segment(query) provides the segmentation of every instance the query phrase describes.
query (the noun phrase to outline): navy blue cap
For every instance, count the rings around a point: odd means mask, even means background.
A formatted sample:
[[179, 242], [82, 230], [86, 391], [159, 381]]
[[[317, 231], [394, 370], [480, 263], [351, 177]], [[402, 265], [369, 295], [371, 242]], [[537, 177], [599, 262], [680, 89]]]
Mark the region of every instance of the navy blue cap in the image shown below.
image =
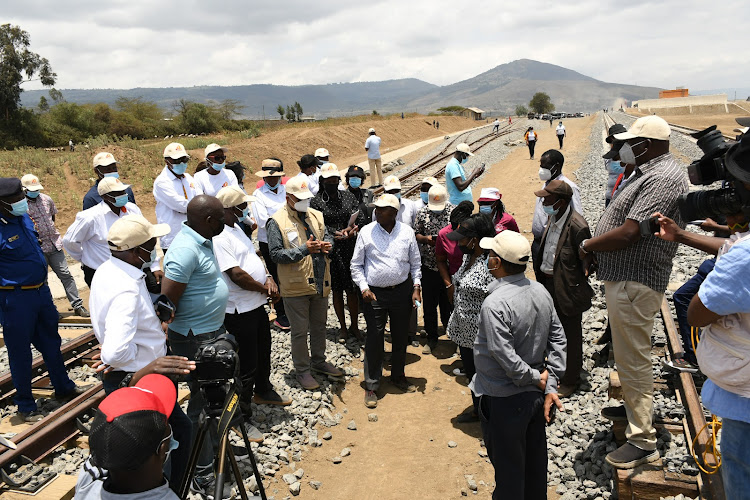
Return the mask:
[[21, 182], [19, 178], [0, 178], [0, 198], [4, 198], [13, 196], [18, 194], [22, 192], [22, 186]]

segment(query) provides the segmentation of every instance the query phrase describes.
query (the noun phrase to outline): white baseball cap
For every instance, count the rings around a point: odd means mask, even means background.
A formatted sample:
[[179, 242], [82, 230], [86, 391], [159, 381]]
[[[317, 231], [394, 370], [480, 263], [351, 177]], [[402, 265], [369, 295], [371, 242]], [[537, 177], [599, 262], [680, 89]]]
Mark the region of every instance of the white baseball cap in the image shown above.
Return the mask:
[[319, 158], [328, 157], [330, 156], [329, 151], [325, 148], [319, 148], [315, 150], [314, 156]]
[[151, 224], [143, 215], [131, 214], [123, 217], [114, 222], [109, 231], [107, 237], [110, 250], [119, 251], [132, 249], [145, 243], [153, 238], [168, 235], [171, 227], [167, 224]]
[[394, 175], [391, 175], [385, 178], [383, 187], [384, 191], [397, 190], [401, 190], [402, 188], [400, 181], [398, 177]]
[[183, 145], [176, 142], [174, 142], [169, 144], [165, 147], [163, 155], [165, 158], [176, 159], [182, 158], [188, 155]]
[[423, 179], [421, 184], [429, 184], [430, 186], [434, 186], [439, 185], [439, 181], [434, 177], [429, 176], [431, 177], [426, 177]]
[[204, 157], [208, 158], [209, 154], [210, 154], [220, 150], [226, 153], [228, 149], [227, 148], [226, 146], [221, 146], [218, 144], [214, 143], [207, 145], [204, 151]]
[[458, 152], [462, 152], [467, 154], [470, 156], [474, 156], [469, 147], [467, 143], [461, 143], [456, 146], [456, 151]]
[[216, 195], [217, 199], [222, 202], [224, 208], [228, 208], [235, 207], [244, 203], [245, 202], [252, 202], [256, 199], [252, 196], [248, 195], [237, 186], [226, 186], [219, 190]]
[[502, 232], [491, 238], [485, 237], [481, 239], [479, 243], [481, 248], [494, 251], [501, 259], [511, 263], [520, 265], [527, 264], [531, 257], [531, 247], [527, 239], [520, 234], [514, 231], [507, 230]]
[[320, 177], [322, 178], [339, 177], [340, 179], [340, 174], [337, 166], [333, 163], [326, 163], [321, 166]]
[[431, 187], [428, 193], [428, 201], [427, 206], [429, 210], [436, 211], [440, 211], [444, 210], [447, 203], [448, 195], [446, 188], [438, 184]]
[[44, 189], [39, 181], [38, 177], [32, 174], [25, 174], [21, 179], [22, 186], [28, 191], [38, 191]]
[[621, 133], [614, 135], [614, 140], [623, 141], [636, 138], [652, 139], [665, 141], [669, 140], [671, 130], [668, 123], [661, 117], [654, 115], [649, 115], [636, 120], [626, 132]]
[[111, 192], [124, 191], [131, 186], [130, 185], [124, 184], [119, 178], [109, 177], [105, 177], [99, 182], [97, 190], [100, 197]]
[[375, 133], [375, 129], [373, 128], [369, 128], [368, 133]]
[[396, 196], [391, 194], [385, 193], [379, 197], [379, 198], [369, 206], [382, 208], [389, 207], [399, 210], [400, 208], [400, 204], [399, 200]]
[[493, 202], [501, 199], [502, 195], [499, 190], [500, 189], [490, 187], [492, 188], [481, 188], [480, 196], [477, 201], [480, 202], [490, 201]]
[[301, 176], [296, 176], [288, 180], [285, 186], [286, 193], [295, 196], [299, 200], [303, 200], [311, 198], [314, 196], [310, 191], [307, 179]]
[[107, 152], [101, 152], [96, 154], [93, 160], [93, 164], [94, 168], [101, 166], [107, 166], [116, 163], [116, 161], [114, 157], [111, 153]]

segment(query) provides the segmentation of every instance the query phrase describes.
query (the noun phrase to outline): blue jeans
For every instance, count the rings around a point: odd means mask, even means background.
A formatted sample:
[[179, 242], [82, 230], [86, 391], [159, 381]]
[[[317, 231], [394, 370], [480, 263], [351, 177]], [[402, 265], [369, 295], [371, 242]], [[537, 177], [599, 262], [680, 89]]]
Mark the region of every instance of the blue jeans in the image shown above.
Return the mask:
[[722, 422], [721, 439], [721, 447], [722, 461], [721, 472], [727, 499], [738, 500], [750, 500], [750, 423], [724, 418]]
[[687, 319], [687, 312], [690, 302], [697, 292], [708, 274], [713, 270], [716, 262], [715, 257], [704, 261], [699, 267], [696, 274], [680, 287], [673, 295], [673, 299], [680, 333], [683, 345], [684, 353], [684, 359], [693, 364], [697, 364], [697, 360], [692, 345], [690, 333], [691, 329]]

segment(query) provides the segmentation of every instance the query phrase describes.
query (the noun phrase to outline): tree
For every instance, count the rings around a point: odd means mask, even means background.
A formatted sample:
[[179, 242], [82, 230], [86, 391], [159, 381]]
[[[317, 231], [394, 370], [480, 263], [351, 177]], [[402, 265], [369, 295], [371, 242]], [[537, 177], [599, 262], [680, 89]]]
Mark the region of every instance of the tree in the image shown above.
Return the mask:
[[293, 107], [287, 104], [286, 108], [286, 112], [285, 116], [288, 122], [290, 122], [290, 123], [295, 121], [295, 113]]
[[372, 113], [373, 116], [378, 116], [379, 114], [377, 110], [373, 110]]
[[467, 108], [463, 106], [452, 105], [452, 106], [441, 107], [437, 109], [439, 111], [445, 113], [450, 113], [457, 114], [461, 112]]
[[52, 99], [54, 103], [60, 103], [65, 101], [63, 94], [55, 88], [51, 88], [49, 91], [50, 98]]
[[548, 113], [554, 111], [555, 107], [552, 103], [549, 96], [543, 92], [536, 92], [532, 98], [529, 103], [530, 108], [537, 113], [543, 114], [544, 113]]
[[301, 118], [303, 113], [303, 109], [300, 103], [295, 101], [293, 108], [294, 112], [295, 112], [296, 118], [297, 121], [301, 121]]
[[20, 103], [21, 85], [24, 81], [31, 81], [36, 75], [43, 86], [50, 87], [54, 85], [57, 76], [52, 70], [48, 60], [29, 50], [30, 42], [29, 34], [19, 27], [4, 23], [0, 28], [0, 113], [4, 121], [10, 122], [14, 113], [19, 109]]
[[225, 121], [230, 121], [244, 109], [245, 109], [245, 106], [241, 104], [241, 101], [234, 99], [225, 99], [214, 105], [214, 108], [221, 119]]
[[146, 101], [142, 96], [131, 98], [120, 96], [115, 100], [115, 105], [118, 110], [129, 114], [138, 120], [144, 121], [149, 120], [161, 120], [163, 117], [163, 112], [159, 106], [155, 103], [150, 101]]
[[283, 105], [279, 104], [276, 109], [277, 112], [280, 116], [280, 120], [283, 120], [284, 118], [285, 110]]
[[38, 108], [41, 112], [45, 112], [49, 110], [49, 104], [47, 100], [44, 96], [41, 96], [39, 101]]
[[214, 132], [219, 130], [219, 118], [214, 110], [203, 104], [182, 100], [181, 104], [183, 108], [178, 120], [182, 129], [189, 133], [193, 133], [197, 134]]
[[515, 115], [518, 116], [524, 116], [528, 114], [528, 110], [527, 109], [524, 105], [520, 104], [516, 106], [515, 111]]

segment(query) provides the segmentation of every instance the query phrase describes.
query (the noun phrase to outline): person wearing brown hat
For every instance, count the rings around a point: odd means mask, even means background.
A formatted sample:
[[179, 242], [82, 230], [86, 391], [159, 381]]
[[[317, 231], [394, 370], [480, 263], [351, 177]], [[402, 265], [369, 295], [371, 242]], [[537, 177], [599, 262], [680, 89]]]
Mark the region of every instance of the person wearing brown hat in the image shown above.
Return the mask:
[[678, 198], [688, 191], [688, 180], [684, 168], [669, 152], [670, 127], [662, 118], [652, 115], [637, 119], [627, 132], [613, 135], [613, 139], [625, 142], [619, 151], [620, 161], [635, 166], [634, 177], [613, 199], [600, 218], [592, 238], [580, 243], [579, 252], [582, 258], [593, 251], [598, 261], [598, 278], [604, 282], [607, 307], [615, 360], [622, 383], [624, 406], [606, 408], [601, 412], [605, 418], [629, 421], [626, 431], [627, 443], [606, 456], [606, 461], [614, 467], [626, 469], [660, 459], [656, 447], [656, 431], [653, 425], [653, 396], [654, 384], [650, 357], [653, 323], [662, 301], [664, 291], [669, 283], [673, 260], [677, 250], [677, 243], [660, 240], [653, 235], [642, 236], [638, 224], [658, 211], [684, 227], [678, 208]]
[[582, 313], [590, 308], [593, 291], [589, 285], [587, 276], [593, 260], [591, 254], [581, 259], [577, 250], [582, 241], [591, 237], [589, 227], [584, 217], [573, 209], [571, 203], [573, 192], [568, 184], [559, 180], [553, 180], [542, 189], [533, 193], [542, 199], [545, 212], [550, 216], [543, 235], [538, 253], [533, 257], [534, 269], [537, 280], [545, 286], [553, 299], [556, 311], [565, 331], [567, 342], [567, 356], [566, 371], [560, 382], [557, 393], [562, 397], [566, 397], [573, 393], [579, 383], [582, 366]]

